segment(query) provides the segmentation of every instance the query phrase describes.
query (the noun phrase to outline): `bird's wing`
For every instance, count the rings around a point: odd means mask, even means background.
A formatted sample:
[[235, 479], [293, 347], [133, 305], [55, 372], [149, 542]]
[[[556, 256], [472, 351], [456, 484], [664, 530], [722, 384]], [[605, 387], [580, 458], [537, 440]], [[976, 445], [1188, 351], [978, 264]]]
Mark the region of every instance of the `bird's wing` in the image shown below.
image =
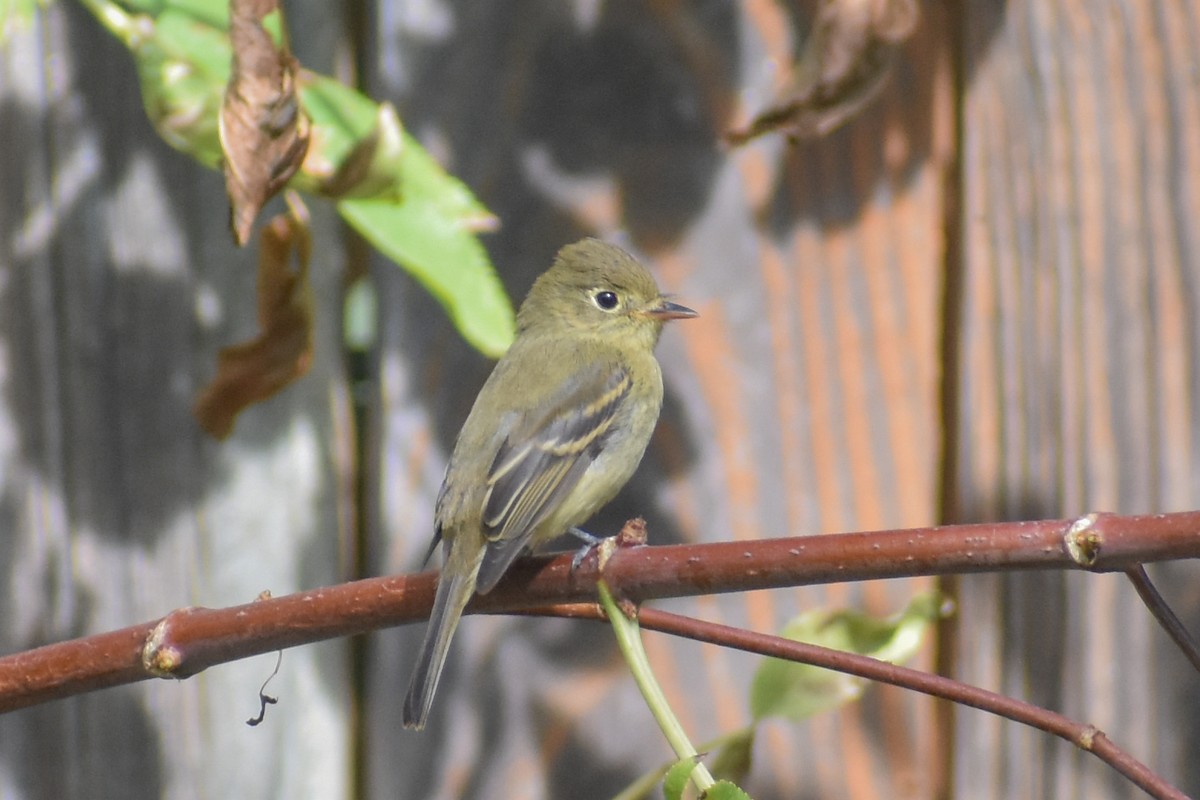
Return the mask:
[[488, 491], [485, 501], [483, 522], [488, 544], [478, 576], [478, 590], [484, 593], [493, 587], [536, 529], [567, 497], [602, 450], [612, 428], [618, 408], [633, 386], [628, 372], [617, 363], [600, 364], [576, 378], [538, 412], [529, 415], [503, 440], [488, 474]]

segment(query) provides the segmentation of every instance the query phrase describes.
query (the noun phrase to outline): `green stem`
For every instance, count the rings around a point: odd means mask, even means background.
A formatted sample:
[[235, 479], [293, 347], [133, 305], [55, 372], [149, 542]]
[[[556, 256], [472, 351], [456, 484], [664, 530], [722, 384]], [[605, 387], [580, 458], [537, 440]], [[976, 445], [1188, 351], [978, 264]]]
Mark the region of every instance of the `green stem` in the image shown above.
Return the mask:
[[650, 710], [678, 759], [696, 759], [697, 763], [689, 778], [703, 796], [716, 782], [705, 766], [698, 761], [698, 752], [692, 744], [671, 709], [653, 674], [642, 644], [639, 625], [636, 620], [631, 620], [619, 609], [606, 583], [602, 580], [597, 582], [601, 603], [614, 630], [619, 647]]

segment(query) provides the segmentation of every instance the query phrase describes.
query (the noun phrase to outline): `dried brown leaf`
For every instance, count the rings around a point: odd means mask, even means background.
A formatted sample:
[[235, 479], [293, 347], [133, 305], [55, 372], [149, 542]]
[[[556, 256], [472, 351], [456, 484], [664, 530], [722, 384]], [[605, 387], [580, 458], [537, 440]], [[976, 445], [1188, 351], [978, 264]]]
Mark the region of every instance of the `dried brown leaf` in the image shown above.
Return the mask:
[[794, 68], [790, 85], [777, 102], [759, 114], [744, 127], [726, 133], [726, 140], [735, 146], [770, 132], [784, 131], [792, 138], [813, 138], [825, 135], [840, 126], [867, 104], [882, 87], [901, 44], [915, 28], [920, 13], [915, 0], [823, 0], [817, 11], [812, 31]]
[[308, 270], [311, 250], [307, 211], [297, 197], [289, 195], [289, 213], [276, 216], [263, 229], [260, 236], [261, 247], [258, 265], [258, 312], [260, 335], [254, 340], [222, 349], [218, 356], [217, 371], [212, 382], [201, 392], [192, 411], [203, 428], [215, 438], [224, 439], [232, 430], [237, 414], [247, 407], [270, 397], [308, 371], [312, 363], [314, 305]]
[[284, 44], [278, 48], [262, 24], [265, 15], [277, 11], [277, 0], [230, 0], [230, 37], [233, 50], [233, 64], [221, 111], [219, 128], [231, 214], [231, 224], [237, 244], [244, 245], [249, 239], [254, 220], [265, 203], [282, 189], [302, 163], [308, 147], [311, 125], [299, 105], [296, 90], [296, 74], [300, 66]]

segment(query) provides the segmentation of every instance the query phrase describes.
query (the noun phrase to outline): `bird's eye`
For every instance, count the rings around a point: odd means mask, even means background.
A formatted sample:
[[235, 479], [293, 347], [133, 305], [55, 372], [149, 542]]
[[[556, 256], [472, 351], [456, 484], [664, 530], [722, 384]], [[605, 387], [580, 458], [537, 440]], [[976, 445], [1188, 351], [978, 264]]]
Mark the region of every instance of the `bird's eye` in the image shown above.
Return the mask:
[[595, 303], [601, 310], [610, 311], [616, 308], [619, 302], [618, 297], [614, 292], [608, 291], [599, 291], [592, 297]]

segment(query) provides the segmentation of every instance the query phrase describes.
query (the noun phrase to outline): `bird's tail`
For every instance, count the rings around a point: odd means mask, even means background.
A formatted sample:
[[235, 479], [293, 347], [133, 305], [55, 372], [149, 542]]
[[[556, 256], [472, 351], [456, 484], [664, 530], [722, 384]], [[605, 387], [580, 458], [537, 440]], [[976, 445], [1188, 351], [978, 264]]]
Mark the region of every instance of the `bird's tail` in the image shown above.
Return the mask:
[[439, 577], [434, 604], [403, 707], [403, 723], [405, 727], [418, 730], [424, 728], [444, 665], [450, 644], [466, 604], [474, 592], [480, 557], [465, 569], [457, 568], [455, 554], [451, 553]]

